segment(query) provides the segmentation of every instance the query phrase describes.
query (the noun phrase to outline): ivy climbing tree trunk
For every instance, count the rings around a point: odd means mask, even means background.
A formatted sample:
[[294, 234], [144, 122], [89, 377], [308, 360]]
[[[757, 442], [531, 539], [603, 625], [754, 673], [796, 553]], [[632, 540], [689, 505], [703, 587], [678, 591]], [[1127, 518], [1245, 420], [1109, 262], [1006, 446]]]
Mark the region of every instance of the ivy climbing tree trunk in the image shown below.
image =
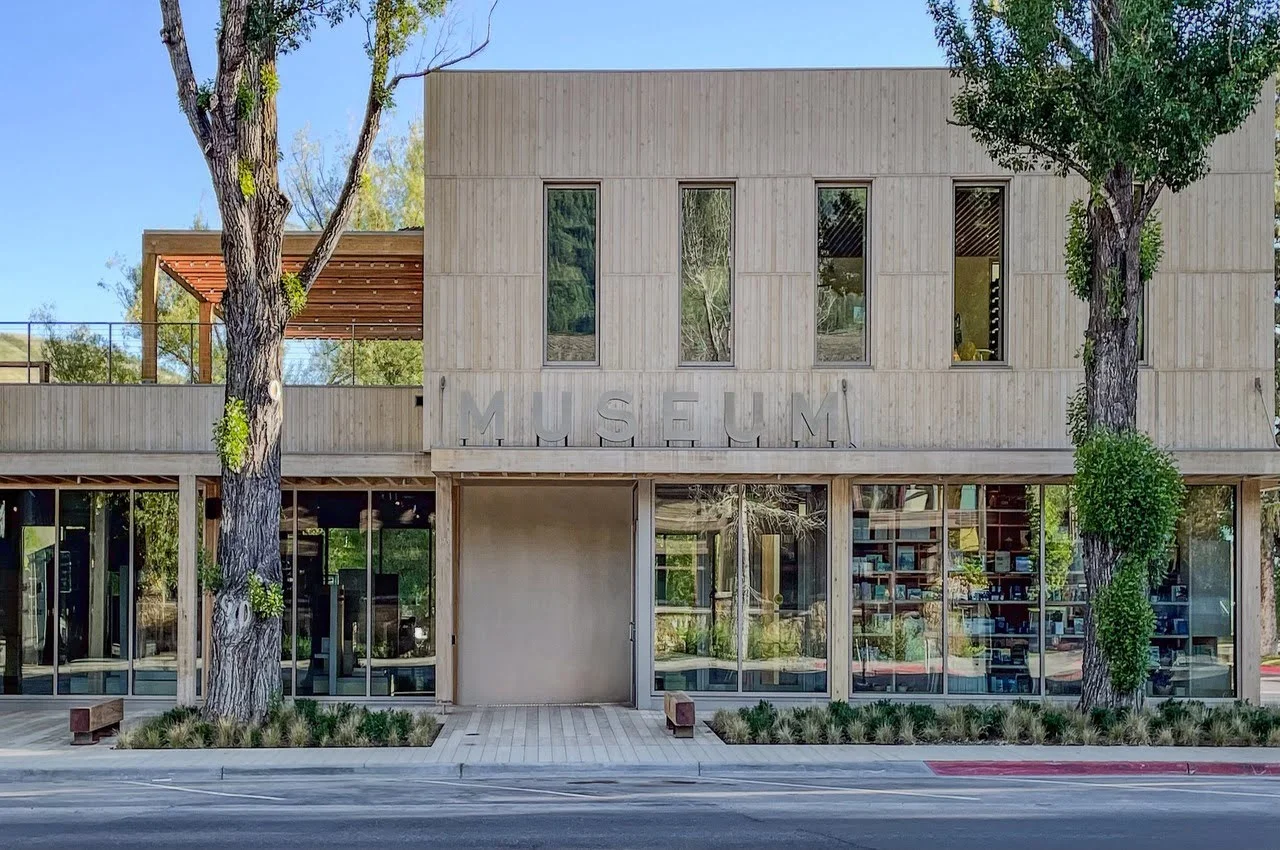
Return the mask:
[[[1116, 433], [1133, 432], [1137, 427], [1137, 381], [1139, 326], [1142, 306], [1141, 259], [1141, 229], [1156, 197], [1148, 192], [1141, 207], [1134, 204], [1135, 187], [1125, 168], [1115, 168], [1108, 178], [1105, 190], [1112, 201], [1111, 205], [1098, 196], [1087, 207], [1087, 232], [1090, 251], [1087, 331], [1082, 354], [1085, 370], [1085, 423], [1088, 430], [1101, 427]], [[1117, 691], [1113, 686], [1110, 668], [1100, 642], [1096, 619], [1091, 610], [1086, 616], [1081, 693], [1082, 706], [1132, 704], [1137, 695]], [[1090, 600], [1112, 582], [1121, 553], [1106, 541], [1087, 533], [1081, 539], [1083, 567]]]
[[[220, 211], [226, 284], [221, 304], [227, 339], [227, 372], [224, 412], [213, 433], [222, 468], [222, 507], [206, 715], [247, 720], [261, 717], [280, 690], [282, 579], [279, 554], [281, 443], [283, 417], [282, 352], [286, 323], [305, 308], [306, 296], [334, 252], [356, 206], [357, 189], [376, 139], [381, 117], [399, 81], [421, 77], [475, 55], [487, 45], [489, 38], [456, 55], [443, 37], [430, 61], [416, 70], [393, 74], [392, 63], [445, 7], [445, 0], [221, 0], [221, 18], [217, 34], [217, 75], [210, 83], [198, 84], [190, 60], [179, 0], [159, 0], [163, 20], [162, 35], [178, 87], [179, 102], [207, 164]], [[281, 53], [301, 46], [319, 21], [335, 24], [356, 13], [366, 23], [371, 74], [364, 118], [337, 202], [298, 274], [283, 273], [282, 250], [290, 203], [280, 188], [276, 64]]]

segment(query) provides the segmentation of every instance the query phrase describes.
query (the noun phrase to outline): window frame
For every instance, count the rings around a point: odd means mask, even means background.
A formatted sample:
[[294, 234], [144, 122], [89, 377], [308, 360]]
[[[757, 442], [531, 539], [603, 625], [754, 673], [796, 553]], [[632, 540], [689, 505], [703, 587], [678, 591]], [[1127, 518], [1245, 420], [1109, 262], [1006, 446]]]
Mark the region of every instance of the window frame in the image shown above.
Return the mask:
[[[677, 234], [676, 250], [677, 256], [676, 350], [678, 368], [690, 368], [733, 369], [736, 365], [737, 346], [736, 339], [736, 231], [737, 225], [736, 182], [732, 180], [712, 180], [682, 180], [678, 182], [676, 202]], [[721, 361], [688, 361], [683, 358], [681, 338], [682, 330], [682, 309], [684, 284], [683, 265], [683, 235], [684, 231], [683, 194], [686, 189], [725, 189], [729, 191], [730, 203], [730, 220], [728, 253], [729, 285], [729, 359]]]
[[[559, 181], [549, 180], [543, 182], [542, 201], [542, 290], [541, 307], [542, 323], [541, 346], [542, 367], [567, 368], [599, 368], [602, 364], [602, 346], [600, 317], [602, 304], [601, 293], [600, 231], [601, 183], [597, 181], [567, 180]], [[550, 294], [549, 263], [549, 193], [555, 190], [592, 190], [595, 194], [595, 238], [594, 242], [595, 276], [594, 304], [595, 308], [595, 357], [590, 360], [553, 360], [549, 358], [549, 298]]]
[[[1009, 257], [1009, 215], [1011, 180], [1007, 176], [988, 178], [978, 177], [952, 180], [950, 193], [952, 201], [951, 212], [950, 264], [951, 294], [947, 331], [950, 342], [950, 367], [955, 368], [969, 369], [978, 368], [1009, 368], [1011, 362], [1009, 348], [1009, 306], [1008, 297]], [[959, 361], [955, 359], [954, 324], [956, 313], [956, 193], [963, 189], [997, 189], [1001, 192], [1000, 273], [999, 288], [1001, 311], [1001, 325], [999, 333], [1000, 360]]]
[[[815, 229], [812, 242], [813, 256], [813, 279], [815, 300], [812, 315], [814, 320], [813, 331], [813, 358], [814, 368], [864, 368], [872, 366], [871, 334], [872, 296], [872, 257], [871, 242], [873, 181], [869, 179], [848, 179], [844, 180], [816, 180], [814, 184], [813, 204]], [[866, 192], [866, 208], [864, 218], [864, 283], [863, 360], [836, 360], [824, 361], [819, 358], [819, 336], [817, 322], [820, 259], [818, 229], [821, 218], [821, 192], [825, 189], [863, 188]]]

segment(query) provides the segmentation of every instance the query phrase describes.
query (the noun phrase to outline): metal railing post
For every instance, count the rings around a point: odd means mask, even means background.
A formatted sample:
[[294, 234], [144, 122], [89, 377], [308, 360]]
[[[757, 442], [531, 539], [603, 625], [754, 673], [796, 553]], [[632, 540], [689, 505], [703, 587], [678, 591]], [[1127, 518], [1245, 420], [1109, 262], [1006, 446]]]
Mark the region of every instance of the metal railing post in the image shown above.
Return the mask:
[[31, 384], [32, 350], [32, 322], [27, 321], [26, 348], [26, 382]]
[[352, 344], [351, 365], [351, 385], [355, 386], [357, 383], [356, 371], [357, 373], [356, 362], [356, 326], [354, 321], [351, 322], [351, 340]]
[[108, 322], [108, 328], [107, 375], [107, 382], [109, 385], [113, 383], [113, 330], [114, 323]]

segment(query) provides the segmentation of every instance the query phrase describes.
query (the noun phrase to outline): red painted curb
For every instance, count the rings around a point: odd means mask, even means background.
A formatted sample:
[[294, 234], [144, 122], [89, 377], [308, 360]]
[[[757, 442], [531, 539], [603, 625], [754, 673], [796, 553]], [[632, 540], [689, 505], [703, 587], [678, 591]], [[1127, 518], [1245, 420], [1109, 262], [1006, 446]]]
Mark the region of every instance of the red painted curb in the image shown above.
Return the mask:
[[936, 776], [1042, 776], [1065, 775], [1071, 776], [1126, 775], [1280, 776], [1280, 763], [1187, 762], [1097, 761], [926, 761], [925, 763]]

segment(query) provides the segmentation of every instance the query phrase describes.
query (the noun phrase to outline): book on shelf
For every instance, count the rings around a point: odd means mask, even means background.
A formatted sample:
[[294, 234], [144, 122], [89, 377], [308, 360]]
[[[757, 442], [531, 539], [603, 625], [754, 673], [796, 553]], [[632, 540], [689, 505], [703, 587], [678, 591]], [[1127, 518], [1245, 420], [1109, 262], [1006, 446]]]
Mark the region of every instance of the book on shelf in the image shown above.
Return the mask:
[[901, 571], [915, 571], [917, 562], [915, 549], [911, 547], [900, 547], [897, 552], [897, 559], [896, 568]]

